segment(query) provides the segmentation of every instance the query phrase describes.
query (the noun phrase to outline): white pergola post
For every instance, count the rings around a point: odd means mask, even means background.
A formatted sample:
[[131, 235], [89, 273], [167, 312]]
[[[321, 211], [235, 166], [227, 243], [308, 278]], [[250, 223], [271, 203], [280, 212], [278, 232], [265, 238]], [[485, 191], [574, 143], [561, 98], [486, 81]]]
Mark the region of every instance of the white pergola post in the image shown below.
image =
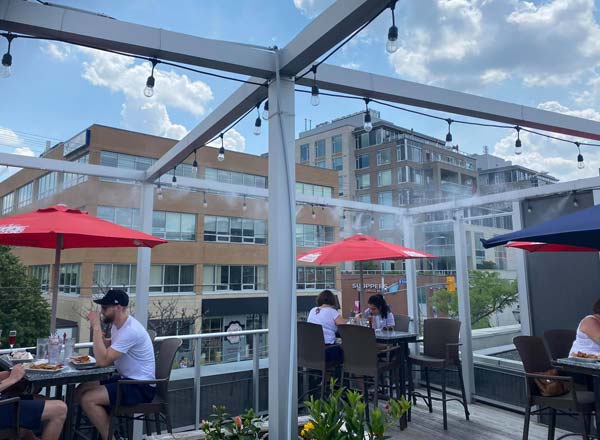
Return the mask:
[[[507, 252], [514, 252], [516, 265], [518, 293], [520, 319], [522, 335], [531, 335], [532, 333], [528, 288], [527, 273], [526, 252], [519, 250], [510, 250]], [[524, 228], [521, 207], [521, 203], [515, 200], [512, 204], [512, 216], [513, 230], [519, 230]]]
[[473, 355], [472, 348], [472, 335], [470, 305], [469, 278], [467, 259], [466, 236], [464, 220], [462, 211], [456, 211], [455, 218], [453, 223], [454, 227], [455, 259], [456, 267], [456, 284], [458, 299], [458, 310], [461, 323], [460, 333], [462, 368], [466, 397], [469, 404], [472, 400], [472, 397], [475, 391]]
[[[145, 247], [140, 247], [137, 252], [136, 285], [135, 318], [147, 328], [149, 301], [149, 284], [151, 260], [151, 248]], [[152, 235], [152, 225], [154, 194], [154, 184], [145, 183], [141, 185], [140, 198], [140, 216], [142, 232]]]
[[[412, 259], [405, 260], [406, 277], [407, 285], [407, 309], [409, 317], [413, 320], [413, 328], [414, 332], [420, 334], [419, 317], [418, 291], [416, 271], [416, 260]], [[415, 247], [415, 232], [412, 217], [407, 215], [403, 217], [403, 224], [404, 246], [414, 249]]]
[[297, 437], [297, 368], [296, 327], [297, 317], [296, 286], [295, 211], [295, 169], [294, 80], [278, 77], [269, 85], [269, 126], [268, 175], [269, 198], [268, 211], [268, 308], [269, 338], [269, 394], [268, 398], [269, 418], [269, 438], [278, 439], [291, 439]]

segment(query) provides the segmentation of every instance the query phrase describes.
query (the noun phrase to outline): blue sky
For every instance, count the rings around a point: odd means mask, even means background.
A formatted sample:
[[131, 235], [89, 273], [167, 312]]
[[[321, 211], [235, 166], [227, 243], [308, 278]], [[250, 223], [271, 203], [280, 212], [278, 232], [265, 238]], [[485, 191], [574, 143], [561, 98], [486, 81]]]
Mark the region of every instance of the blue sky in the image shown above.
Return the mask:
[[[593, 0], [552, 0], [533, 2], [510, 0], [399, 0], [396, 14], [400, 33], [400, 50], [391, 57], [384, 50], [391, 15], [386, 12], [329, 61], [336, 64], [589, 118], [600, 120], [600, 27], [597, 6]], [[33, 40], [16, 39], [13, 43], [13, 68], [11, 78], [0, 80], [0, 151], [37, 155], [47, 139], [54, 141], [67, 139], [92, 123], [97, 123], [180, 138], [239, 86], [235, 83], [163, 66], [158, 66], [155, 97], [148, 99], [141, 95], [150, 64], [66, 45]], [[53, 0], [57, 3], [104, 13], [118, 19], [206, 37], [269, 46], [283, 46], [329, 4], [330, 0], [174, 0], [170, 1], [142, 0], [92, 2], [72, 0]], [[500, 130], [465, 127], [453, 127], [454, 140], [468, 153], [481, 152], [485, 144], [496, 154], [535, 169], [548, 171], [564, 180], [597, 175], [600, 164], [600, 153], [591, 148], [583, 151], [587, 166], [583, 172], [576, 169], [574, 146], [527, 135], [523, 136], [523, 155], [513, 156], [514, 133]], [[363, 109], [363, 103], [323, 97], [319, 107], [310, 107], [308, 95], [297, 94], [296, 131], [303, 130], [305, 117], [314, 124]], [[260, 137], [252, 135], [254, 115], [242, 122], [228, 140], [228, 147], [256, 154], [267, 152], [266, 129]], [[387, 120], [440, 138], [445, 135], [445, 124], [387, 108], [376, 107]], [[0, 45], [1, 54], [7, 47], [3, 39]]]

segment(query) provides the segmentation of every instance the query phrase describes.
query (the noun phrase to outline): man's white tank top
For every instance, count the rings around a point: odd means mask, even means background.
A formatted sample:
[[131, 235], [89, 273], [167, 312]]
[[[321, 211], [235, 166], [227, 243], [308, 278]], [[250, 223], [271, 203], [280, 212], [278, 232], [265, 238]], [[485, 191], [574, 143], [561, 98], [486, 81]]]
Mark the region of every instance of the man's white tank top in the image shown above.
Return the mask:
[[[570, 354], [572, 355], [578, 352], [583, 352], [589, 354], [600, 354], [600, 345], [589, 337], [588, 335], [580, 330], [581, 322], [578, 327], [575, 340], [572, 346]], [[600, 322], [599, 318], [593, 315], [590, 315], [583, 319], [590, 317]]]

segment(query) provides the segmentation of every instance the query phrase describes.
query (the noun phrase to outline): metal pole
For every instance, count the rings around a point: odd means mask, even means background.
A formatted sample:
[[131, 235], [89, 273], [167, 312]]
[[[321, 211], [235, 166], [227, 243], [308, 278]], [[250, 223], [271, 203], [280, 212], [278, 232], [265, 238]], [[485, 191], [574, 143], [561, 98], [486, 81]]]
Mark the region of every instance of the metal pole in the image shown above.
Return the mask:
[[462, 365], [463, 376], [467, 401], [471, 402], [475, 390], [474, 379], [474, 371], [472, 345], [472, 337], [469, 288], [469, 276], [467, 264], [466, 232], [462, 212], [458, 210], [455, 214], [454, 225], [455, 258], [456, 264], [456, 283], [457, 289], [459, 318], [461, 322], [460, 336]]
[[200, 415], [201, 407], [201, 347], [201, 338], [196, 338], [195, 360], [194, 363], [195, 370], [194, 371], [194, 390], [195, 412], [195, 421], [194, 425], [196, 430], [200, 430], [200, 423], [201, 419]]
[[362, 313], [362, 306], [364, 297], [363, 293], [364, 285], [364, 276], [363, 261], [360, 261], [359, 264], [360, 285], [359, 287], [358, 294], [359, 309], [359, 313]]
[[50, 334], [53, 335], [56, 331], [56, 326], [57, 314], [59, 281], [60, 271], [61, 252], [63, 247], [64, 239], [63, 234], [57, 234], [56, 240], [55, 259], [53, 270], [51, 297], [51, 323]]
[[[418, 299], [418, 289], [416, 271], [416, 261], [413, 259], [407, 259], [405, 262], [407, 289], [407, 309], [409, 317], [413, 319], [414, 333], [420, 334], [419, 308]], [[403, 219], [403, 224], [404, 246], [414, 249], [415, 247], [415, 235], [413, 222], [411, 216], [405, 216]]]
[[[519, 308], [521, 328], [521, 335], [531, 335], [532, 328], [530, 311], [528, 290], [527, 271], [526, 252], [519, 250], [508, 250], [508, 252], [514, 252], [516, 265], [519, 302]], [[519, 201], [514, 201], [512, 204], [512, 214], [513, 230], [519, 230], [523, 228], [523, 220], [522, 216], [521, 205]]]
[[259, 377], [260, 369], [259, 362], [260, 356], [259, 337], [259, 333], [252, 334], [253, 342], [253, 391], [254, 409], [255, 413], [259, 413], [260, 398], [260, 388]]
[[[269, 188], [268, 229], [268, 275], [269, 369], [269, 438], [278, 439], [292, 439], [297, 425], [297, 395], [296, 324], [297, 320], [295, 226], [295, 194], [294, 81], [288, 78], [282, 78], [277, 74], [276, 78], [269, 86], [269, 105], [271, 110], [269, 114], [268, 184]], [[281, 53], [276, 53], [277, 64]]]
[[[136, 286], [135, 318], [147, 328], [149, 301], [149, 284], [151, 261], [151, 248], [143, 247], [139, 247], [137, 253]], [[154, 184], [142, 184], [140, 198], [140, 216], [142, 232], [152, 235], [152, 223], [154, 195]]]

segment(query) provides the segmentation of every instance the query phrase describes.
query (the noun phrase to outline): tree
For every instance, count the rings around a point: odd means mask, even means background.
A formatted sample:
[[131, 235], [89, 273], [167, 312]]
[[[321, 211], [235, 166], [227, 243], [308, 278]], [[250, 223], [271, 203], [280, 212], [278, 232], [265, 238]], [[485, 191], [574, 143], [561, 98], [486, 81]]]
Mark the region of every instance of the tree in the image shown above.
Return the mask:
[[50, 327], [50, 308], [46, 299], [42, 296], [40, 281], [29, 276], [26, 268], [17, 257], [12, 254], [8, 246], [0, 246], [0, 326], [5, 332], [3, 336], [7, 339], [7, 331], [16, 330], [17, 334], [17, 345], [22, 346], [36, 346], [36, 338], [49, 336]]
[[[518, 297], [517, 284], [515, 280], [508, 280], [500, 278], [498, 272], [488, 271], [472, 271], [469, 278], [470, 292], [471, 324], [473, 328], [485, 328], [490, 327], [489, 319], [491, 315], [502, 310], [516, 301]], [[439, 314], [455, 318], [458, 316], [458, 300], [456, 292], [449, 292], [446, 290], [439, 290], [432, 295], [432, 305], [436, 307]]]
[[163, 335], [170, 336], [178, 334], [178, 329], [184, 326], [191, 328], [193, 332], [196, 321], [201, 317], [197, 310], [193, 310], [189, 311], [186, 307], [180, 307], [178, 298], [173, 300], [159, 300], [153, 301], [153, 310], [149, 315], [149, 325], [159, 336]]

